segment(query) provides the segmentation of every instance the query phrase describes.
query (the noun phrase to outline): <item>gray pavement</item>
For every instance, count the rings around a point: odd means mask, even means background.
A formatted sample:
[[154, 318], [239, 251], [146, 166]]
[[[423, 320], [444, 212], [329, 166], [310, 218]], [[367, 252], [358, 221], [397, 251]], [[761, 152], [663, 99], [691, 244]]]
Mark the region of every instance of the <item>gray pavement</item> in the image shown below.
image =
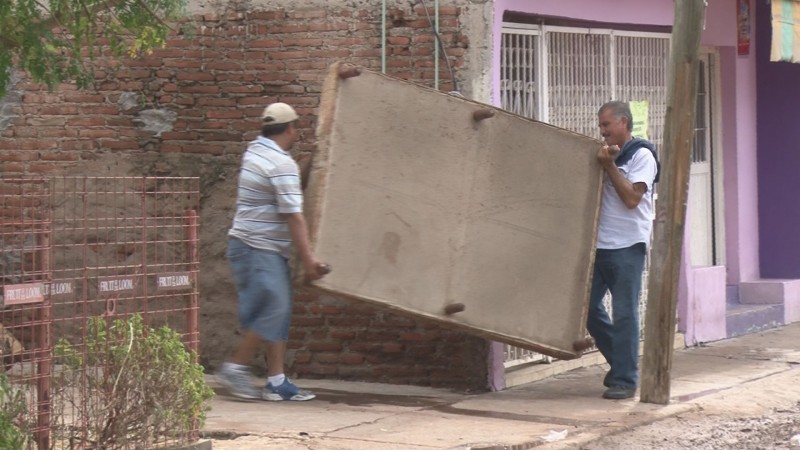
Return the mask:
[[[575, 448], [599, 438], [678, 414], [695, 410], [711, 411], [715, 409], [752, 414], [771, 408], [796, 404], [800, 397], [800, 323], [776, 329], [676, 351], [673, 361], [670, 404], [666, 406], [640, 403], [638, 398], [620, 401], [601, 399], [606, 365], [584, 367], [503, 391], [479, 394], [463, 394], [434, 388], [323, 380], [298, 380], [299, 386], [315, 391], [319, 398], [308, 402], [240, 402], [220, 392], [212, 401], [203, 433], [215, 450], [324, 449], [328, 450], [393, 449], [514, 450]], [[211, 375], [208, 382], [217, 390], [218, 385]]]

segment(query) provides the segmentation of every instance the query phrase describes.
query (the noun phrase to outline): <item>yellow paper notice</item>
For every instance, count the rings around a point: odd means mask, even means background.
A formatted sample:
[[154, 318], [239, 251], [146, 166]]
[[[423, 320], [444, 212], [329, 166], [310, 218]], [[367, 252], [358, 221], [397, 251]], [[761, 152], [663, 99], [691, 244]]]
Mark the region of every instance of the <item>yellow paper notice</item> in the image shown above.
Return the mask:
[[633, 136], [640, 137], [640, 138], [649, 139], [648, 135], [649, 123], [649, 104], [647, 100], [640, 101], [630, 101], [629, 104], [633, 119], [633, 128], [632, 132]]

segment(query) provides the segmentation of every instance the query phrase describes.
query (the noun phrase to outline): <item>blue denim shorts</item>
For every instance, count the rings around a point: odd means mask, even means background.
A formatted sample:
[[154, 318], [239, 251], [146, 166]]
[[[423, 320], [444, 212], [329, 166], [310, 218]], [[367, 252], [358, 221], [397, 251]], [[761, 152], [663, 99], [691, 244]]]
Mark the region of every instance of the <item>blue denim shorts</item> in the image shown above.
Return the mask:
[[238, 312], [241, 325], [244, 329], [255, 333], [263, 339], [269, 342], [287, 341], [292, 311], [292, 297], [291, 274], [287, 258], [276, 252], [252, 247], [235, 238], [229, 238], [228, 243], [227, 256], [234, 278], [238, 296]]

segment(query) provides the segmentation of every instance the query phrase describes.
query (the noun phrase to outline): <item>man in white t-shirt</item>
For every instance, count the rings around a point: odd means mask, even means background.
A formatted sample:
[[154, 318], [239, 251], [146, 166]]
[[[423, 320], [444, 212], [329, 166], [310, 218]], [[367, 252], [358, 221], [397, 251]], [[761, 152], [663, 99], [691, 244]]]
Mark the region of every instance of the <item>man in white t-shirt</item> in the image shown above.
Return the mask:
[[[633, 118], [628, 103], [613, 101], [603, 105], [598, 112], [598, 125], [606, 144], [598, 152], [597, 158], [604, 171], [604, 179], [587, 328], [598, 348], [610, 365], [610, 369], [603, 382], [607, 389], [602, 396], [608, 399], [624, 399], [634, 397], [638, 383], [639, 324], [638, 307], [644, 265], [652, 228], [653, 208], [653, 187], [658, 177], [658, 164], [653, 146], [649, 141], [632, 137]], [[613, 321], [609, 316], [603, 303], [603, 299], [607, 291], [611, 292]]]

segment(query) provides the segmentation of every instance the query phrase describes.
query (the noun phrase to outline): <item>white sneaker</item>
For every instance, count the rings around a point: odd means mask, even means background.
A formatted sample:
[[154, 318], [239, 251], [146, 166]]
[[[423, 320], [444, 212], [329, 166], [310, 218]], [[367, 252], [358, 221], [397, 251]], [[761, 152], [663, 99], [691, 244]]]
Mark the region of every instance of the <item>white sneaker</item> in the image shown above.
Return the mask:
[[238, 398], [252, 400], [260, 398], [258, 391], [252, 384], [249, 370], [246, 368], [241, 369], [235, 368], [227, 364], [223, 364], [222, 368], [216, 373], [216, 377], [219, 383], [223, 385], [228, 390], [230, 394]]

